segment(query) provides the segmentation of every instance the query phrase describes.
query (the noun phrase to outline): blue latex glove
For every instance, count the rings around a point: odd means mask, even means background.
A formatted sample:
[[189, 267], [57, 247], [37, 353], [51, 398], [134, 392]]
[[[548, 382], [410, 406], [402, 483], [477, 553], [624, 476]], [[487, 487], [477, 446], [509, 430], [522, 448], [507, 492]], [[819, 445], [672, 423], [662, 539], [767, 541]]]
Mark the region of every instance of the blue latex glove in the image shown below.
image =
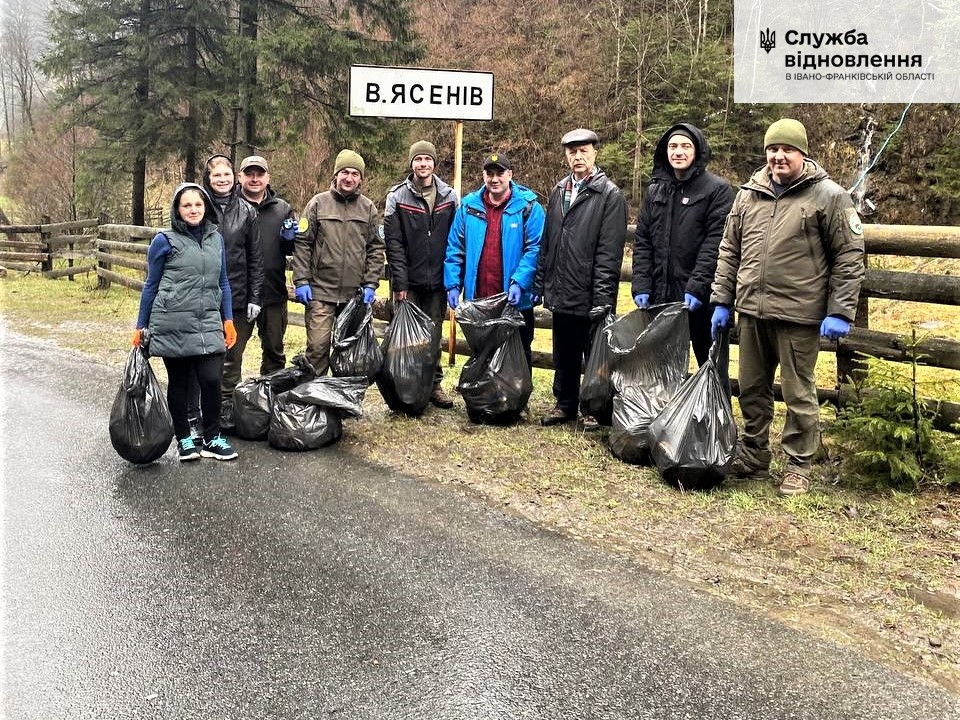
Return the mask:
[[825, 317], [820, 327], [820, 335], [834, 341], [847, 336], [850, 330], [850, 323], [838, 316], [832, 315]]
[[280, 230], [280, 238], [286, 241], [292, 241], [296, 238], [298, 222], [292, 218], [288, 218], [283, 221]]
[[448, 290], [447, 296], [447, 300], [448, 304], [451, 309], [456, 309], [458, 305], [459, 301], [460, 292], [459, 288], [455, 287]]
[[649, 307], [649, 294], [645, 293], [640, 293], [642, 294], [637, 294], [634, 298], [635, 304], [640, 308], [644, 309]]
[[261, 311], [261, 306], [253, 303], [248, 303], [247, 308], [247, 319], [248, 323], [251, 323], [257, 318]]
[[374, 302], [375, 296], [375, 289], [368, 287], [363, 287], [363, 302], [368, 305]]
[[715, 306], [715, 308], [711, 318], [711, 335], [712, 339], [716, 339], [718, 337], [720, 329], [728, 327], [730, 319], [730, 309], [721, 305]]
[[306, 305], [313, 299], [312, 290], [309, 284], [296, 287], [295, 291], [296, 301]]
[[697, 297], [689, 293], [684, 293], [684, 305], [691, 311], [695, 311], [701, 307], [702, 303]]
[[508, 289], [507, 297], [509, 305], [517, 306], [520, 302], [522, 294], [522, 288], [516, 283], [511, 283]]

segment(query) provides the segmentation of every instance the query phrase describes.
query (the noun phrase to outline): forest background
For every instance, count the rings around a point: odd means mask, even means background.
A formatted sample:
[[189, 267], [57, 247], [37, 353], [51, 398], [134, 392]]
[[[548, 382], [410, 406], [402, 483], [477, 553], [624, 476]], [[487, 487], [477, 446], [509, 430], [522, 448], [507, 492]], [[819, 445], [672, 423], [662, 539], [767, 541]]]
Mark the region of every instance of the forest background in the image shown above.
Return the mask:
[[212, 151], [240, 157], [256, 152], [269, 158], [274, 189], [298, 208], [328, 183], [333, 157], [343, 146], [357, 149], [367, 160], [366, 194], [381, 204], [387, 189], [404, 174], [408, 144], [419, 138], [430, 138], [440, 150], [439, 174], [450, 181], [453, 173], [453, 122], [350, 118], [347, 109], [347, 83], [350, 64], [411, 66], [492, 72], [495, 77], [494, 121], [465, 123], [463, 193], [479, 185], [479, 159], [492, 149], [508, 153], [517, 163], [516, 178], [544, 196], [564, 170], [559, 138], [574, 126], [594, 127], [603, 141], [598, 163], [626, 193], [634, 217], [651, 171], [653, 149], [660, 135], [675, 122], [692, 122], [704, 130], [712, 148], [712, 170], [739, 184], [762, 162], [762, 135], [769, 121], [793, 115], [807, 124], [813, 157], [854, 194], [865, 220], [878, 223], [953, 225], [960, 215], [960, 119], [953, 105], [737, 105], [733, 104], [733, 0], [521, 0], [505, 5], [465, 0], [308, 0], [302, 4], [276, 0], [75, 0], [0, 0], [0, 87], [4, 109], [0, 161], [3, 189], [19, 222], [107, 216], [114, 222], [165, 225], [171, 188], [179, 181], [199, 178], [203, 161]]

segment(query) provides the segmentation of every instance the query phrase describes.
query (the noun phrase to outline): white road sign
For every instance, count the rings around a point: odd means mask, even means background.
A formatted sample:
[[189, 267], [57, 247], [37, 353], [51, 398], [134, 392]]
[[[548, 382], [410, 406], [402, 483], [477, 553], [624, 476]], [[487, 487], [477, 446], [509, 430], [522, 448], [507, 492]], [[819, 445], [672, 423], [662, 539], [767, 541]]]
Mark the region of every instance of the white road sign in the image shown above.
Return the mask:
[[349, 105], [351, 116], [463, 120], [493, 120], [494, 73], [464, 71], [355, 65], [350, 68]]

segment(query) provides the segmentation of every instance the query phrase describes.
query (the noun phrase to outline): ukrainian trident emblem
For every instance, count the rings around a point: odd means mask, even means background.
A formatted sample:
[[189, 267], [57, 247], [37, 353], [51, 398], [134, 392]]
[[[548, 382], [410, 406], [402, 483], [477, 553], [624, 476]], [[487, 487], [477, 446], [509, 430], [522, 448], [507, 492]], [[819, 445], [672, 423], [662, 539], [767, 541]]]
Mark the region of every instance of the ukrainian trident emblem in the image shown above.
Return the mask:
[[768, 53], [776, 47], [775, 32], [768, 28], [760, 32], [760, 46]]

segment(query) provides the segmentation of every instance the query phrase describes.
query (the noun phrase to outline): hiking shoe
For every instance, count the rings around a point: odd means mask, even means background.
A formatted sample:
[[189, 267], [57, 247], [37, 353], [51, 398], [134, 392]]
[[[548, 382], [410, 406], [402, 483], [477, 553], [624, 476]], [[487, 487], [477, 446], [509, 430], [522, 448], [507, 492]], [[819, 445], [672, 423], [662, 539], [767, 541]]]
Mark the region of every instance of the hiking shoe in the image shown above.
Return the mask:
[[180, 462], [199, 460], [201, 455], [192, 436], [189, 436], [178, 440], [178, 454]]
[[754, 464], [750, 462], [742, 455], [737, 455], [731, 462], [728, 468], [728, 474], [742, 478], [754, 478], [761, 479], [770, 477], [769, 468], [764, 466]]
[[803, 494], [809, 491], [810, 483], [809, 477], [794, 471], [788, 471], [784, 476], [779, 488], [779, 494], [786, 496], [793, 496]]
[[576, 412], [571, 413], [564, 410], [559, 406], [555, 406], [545, 415], [541, 419], [541, 425], [545, 426], [549, 426], [566, 423], [576, 420], [577, 416]]
[[200, 455], [204, 457], [216, 459], [222, 461], [231, 460], [237, 458], [238, 454], [233, 449], [227, 440], [222, 435], [218, 435], [208, 442], [204, 442], [200, 451]]
[[586, 432], [596, 431], [600, 429], [600, 424], [594, 416], [590, 415], [586, 415], [581, 418], [581, 423], [582, 429]]
[[454, 401], [444, 391], [440, 385], [435, 385], [428, 401], [435, 406], [442, 409], [448, 409], [454, 407]]

